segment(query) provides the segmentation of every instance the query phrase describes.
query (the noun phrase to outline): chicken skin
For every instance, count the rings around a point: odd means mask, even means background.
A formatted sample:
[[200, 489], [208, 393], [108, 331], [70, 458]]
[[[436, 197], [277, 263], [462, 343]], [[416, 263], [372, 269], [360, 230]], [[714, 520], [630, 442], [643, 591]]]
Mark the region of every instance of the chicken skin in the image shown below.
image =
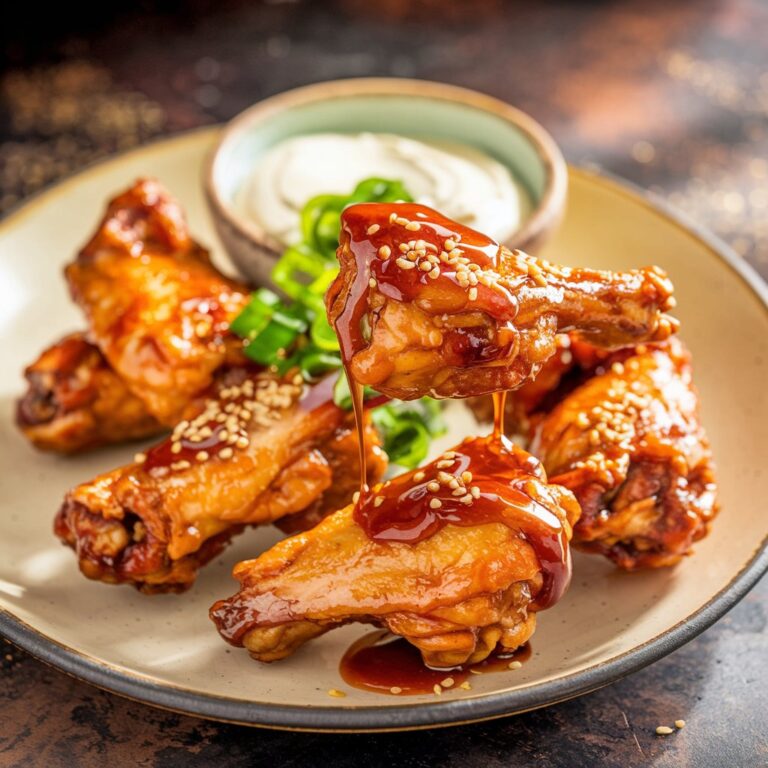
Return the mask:
[[[670, 566], [690, 552], [692, 544], [706, 535], [717, 510], [717, 490], [711, 451], [699, 419], [697, 394], [693, 386], [689, 353], [675, 336], [664, 344], [634, 347], [598, 361], [591, 376], [567, 394], [548, 412], [535, 418], [531, 451], [541, 459], [552, 481], [572, 490], [579, 501], [583, 512], [574, 529], [573, 545], [585, 551], [604, 554], [624, 569]], [[590, 352], [581, 348], [570, 360], [585, 370]]]
[[190, 399], [207, 389], [220, 366], [240, 359], [242, 342], [227, 332], [230, 323], [247, 304], [249, 293], [243, 286], [217, 272], [206, 251], [190, 238], [180, 207], [156, 181], [142, 180], [111, 201], [95, 235], [65, 271], [73, 298], [85, 313], [89, 326], [89, 337], [99, 348], [111, 367], [158, 421], [170, 427], [179, 420]]
[[[322, 384], [306, 393], [299, 379], [282, 380], [268, 374], [251, 374], [235, 368], [195, 419], [182, 421], [168, 439], [155, 446], [133, 464], [108, 473], [69, 491], [55, 521], [55, 533], [76, 551], [82, 572], [88, 577], [110, 583], [131, 583], [143, 592], [182, 591], [190, 587], [200, 567], [222, 550], [232, 536], [248, 525], [265, 524], [308, 509], [316, 516], [332, 512], [321, 497], [334, 486], [334, 467], [343, 466], [359, 480], [358, 444], [345, 438], [350, 433], [349, 416], [332, 402], [330, 386]], [[376, 483], [387, 465], [371, 427], [366, 427], [368, 478]], [[339, 497], [336, 490], [329, 495], [334, 505]], [[341, 485], [350, 487], [342, 472]]]
[[36, 448], [63, 453], [71, 453], [112, 443], [149, 437], [162, 431], [162, 426], [149, 414], [142, 401], [130, 392], [120, 377], [115, 374], [97, 348], [86, 340], [84, 334], [76, 333], [65, 337], [42, 353], [38, 359], [24, 371], [29, 390], [17, 401], [16, 424]]
[[232, 644], [246, 647], [254, 658], [266, 662], [286, 657], [308, 640], [338, 626], [354, 621], [379, 625], [415, 644], [428, 666], [447, 667], [484, 660], [494, 649], [513, 650], [526, 642], [535, 629], [536, 612], [555, 604], [570, 581], [569, 539], [580, 510], [571, 492], [548, 483], [539, 461], [501, 437], [470, 438], [429, 465], [374, 487], [367, 497], [335, 513], [312, 530], [281, 542], [258, 558], [237, 564], [234, 574], [241, 584], [239, 593], [212, 606], [211, 617], [222, 636]]
[[389, 396], [407, 400], [429, 395], [436, 397], [466, 397], [516, 388], [536, 375], [542, 364], [555, 353], [557, 332], [572, 330], [598, 346], [612, 348], [638, 342], [665, 339], [676, 327], [676, 322], [664, 312], [673, 306], [672, 285], [664, 273], [655, 267], [624, 273], [560, 267], [502, 247], [494, 241], [419, 204], [374, 204], [351, 205], [343, 213], [338, 256], [342, 270], [326, 296], [329, 320], [339, 335], [342, 356], [356, 381]]

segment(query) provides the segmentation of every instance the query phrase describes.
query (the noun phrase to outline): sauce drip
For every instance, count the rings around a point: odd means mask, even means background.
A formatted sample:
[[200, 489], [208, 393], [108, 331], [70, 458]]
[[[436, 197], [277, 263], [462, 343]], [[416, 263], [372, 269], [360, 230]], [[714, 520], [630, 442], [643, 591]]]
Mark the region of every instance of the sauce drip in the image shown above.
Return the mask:
[[[445, 691], [457, 687], [477, 674], [509, 671], [509, 664], [514, 661], [523, 662], [531, 656], [530, 644], [524, 645], [511, 654], [493, 655], [483, 662], [447, 669], [433, 669], [424, 665], [419, 650], [405, 639], [392, 635], [385, 630], [379, 630], [368, 634], [354, 642], [344, 654], [339, 667], [340, 674], [347, 684], [357, 688], [383, 694], [406, 695], [433, 694], [437, 685]], [[452, 682], [449, 686], [440, 686], [444, 682]]]
[[493, 438], [500, 441], [504, 435], [504, 426], [505, 410], [507, 395], [506, 391], [494, 392], [492, 396], [494, 412], [493, 427]]

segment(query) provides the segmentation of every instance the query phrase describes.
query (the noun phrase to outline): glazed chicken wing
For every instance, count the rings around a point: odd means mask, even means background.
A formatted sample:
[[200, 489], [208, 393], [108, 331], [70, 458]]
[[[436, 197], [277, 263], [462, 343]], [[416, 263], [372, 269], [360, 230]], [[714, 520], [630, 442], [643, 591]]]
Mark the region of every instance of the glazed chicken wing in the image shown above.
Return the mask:
[[[218, 553], [243, 526], [267, 523], [309, 509], [312, 515], [328, 514], [331, 510], [321, 496], [334, 487], [334, 465], [351, 465], [359, 483], [358, 445], [349, 442], [349, 415], [332, 403], [330, 386], [321, 384], [304, 396], [300, 381], [279, 380], [268, 374], [249, 374], [238, 368], [222, 384], [217, 396], [208, 400], [198, 417], [180, 422], [170, 437], [127, 466], [80, 485], [68, 493], [55, 521], [55, 533], [76, 551], [81, 569], [87, 577], [111, 583], [130, 583], [145, 592], [182, 591], [192, 585], [198, 569]], [[367, 459], [370, 483], [380, 479], [386, 460], [376, 446], [375, 432], [366, 428]], [[336, 488], [329, 498], [336, 504]]]
[[717, 509], [715, 478], [711, 451], [699, 419], [697, 394], [692, 386], [690, 356], [676, 336], [664, 344], [639, 347], [613, 355], [599, 364], [594, 375], [572, 391], [537, 422], [530, 450], [542, 460], [552, 482], [571, 489], [581, 504], [582, 515], [574, 529], [574, 545], [583, 550], [605, 554], [624, 569], [673, 565], [690, 551], [692, 543], [706, 535]]
[[556, 332], [572, 330], [599, 346], [612, 347], [668, 337], [677, 323], [663, 312], [673, 306], [672, 287], [664, 272], [655, 267], [624, 273], [557, 267], [517, 251], [512, 253], [494, 241], [421, 205], [401, 204], [356, 204], [343, 211], [339, 252], [340, 274], [327, 294], [328, 315], [339, 336], [343, 356], [355, 380], [389, 396], [407, 400], [427, 395], [439, 397], [463, 397], [516, 388], [534, 375], [555, 350]]
[[65, 272], [73, 297], [86, 314], [90, 329], [89, 338], [98, 346], [112, 368], [159, 422], [171, 426], [178, 421], [191, 398], [206, 390], [217, 368], [239, 356], [242, 343], [227, 332], [229, 323], [248, 302], [248, 290], [219, 273], [211, 263], [208, 253], [190, 238], [180, 207], [156, 181], [143, 180], [111, 201], [95, 235]]
[[332, 515], [311, 531], [282, 541], [255, 560], [239, 563], [234, 574], [241, 584], [239, 593], [212, 606], [211, 617], [224, 638], [234, 645], [245, 646], [256, 660], [271, 661], [287, 656], [306, 641], [340, 625], [356, 621], [380, 625], [418, 646], [427, 665], [443, 668], [484, 659], [497, 647], [511, 651], [525, 642], [535, 629], [536, 612], [553, 604], [565, 590], [571, 577], [568, 541], [580, 509], [569, 491], [547, 483], [539, 461], [502, 438], [471, 438], [423, 468], [375, 487], [367, 498]]
[[43, 352], [39, 358], [24, 371], [29, 387], [17, 403], [16, 420], [19, 427], [32, 444], [41, 449], [65, 453], [70, 453], [115, 442], [144, 438], [162, 432], [162, 426], [149, 414], [142, 401], [132, 394], [110, 367], [98, 349], [86, 340], [84, 334], [76, 333], [67, 336]]

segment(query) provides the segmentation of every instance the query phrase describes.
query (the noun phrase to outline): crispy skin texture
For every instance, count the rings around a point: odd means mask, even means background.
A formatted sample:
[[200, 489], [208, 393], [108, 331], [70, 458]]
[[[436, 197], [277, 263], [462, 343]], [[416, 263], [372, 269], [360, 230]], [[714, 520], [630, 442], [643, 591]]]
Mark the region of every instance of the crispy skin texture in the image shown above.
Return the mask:
[[339, 251], [340, 273], [327, 295], [328, 317], [340, 336], [342, 352], [356, 380], [392, 397], [408, 400], [428, 395], [439, 397], [467, 397], [516, 388], [533, 377], [556, 350], [556, 333], [574, 330], [594, 344], [608, 348], [666, 338], [678, 324], [664, 312], [673, 306], [671, 282], [657, 266], [623, 273], [556, 266], [504, 248], [488, 238], [423, 206], [407, 204], [358, 204], [343, 211]]
[[717, 510], [717, 487], [710, 447], [699, 418], [697, 393], [692, 383], [690, 355], [675, 336], [665, 344], [632, 349], [611, 356], [597, 364], [594, 374], [564, 397], [536, 424], [530, 450], [542, 460], [552, 481], [572, 490], [581, 504], [582, 515], [574, 530], [573, 545], [585, 551], [604, 554], [623, 569], [670, 566], [691, 552], [692, 544], [706, 535]]
[[[209, 400], [198, 422], [182, 422], [172, 436], [149, 451], [146, 460], [109, 472], [69, 491], [54, 523], [56, 535], [76, 551], [82, 572], [88, 577], [110, 583], [129, 583], [146, 593], [185, 590], [191, 586], [200, 567], [224, 549], [230, 538], [248, 525], [264, 524], [309, 508], [318, 516], [331, 511], [321, 497], [334, 486], [333, 462], [343, 461], [338, 454], [359, 473], [356, 440], [353, 454], [348, 443], [338, 437], [349, 433], [349, 416], [327, 400], [310, 410], [298, 403], [301, 388], [290, 382], [279, 382], [267, 374], [247, 375], [242, 371], [233, 371], [237, 384], [230, 379], [215, 399]], [[210, 418], [231, 404], [244, 405], [255, 415], [240, 422], [248, 444], [241, 447], [218, 437], [229, 425]], [[380, 451], [374, 452], [375, 432], [367, 426], [370, 482], [378, 480], [386, 466]], [[254, 392], [268, 391], [264, 409], [231, 395], [245, 388], [250, 380]], [[215, 432], [208, 439], [193, 443], [182, 434], [212, 425]], [[183, 446], [177, 454], [171, 451], [175, 441]], [[206, 450], [208, 457], [199, 461], [197, 451]], [[329, 495], [334, 502], [338, 499], [335, 491]]]
[[98, 346], [111, 367], [158, 421], [170, 427], [179, 420], [190, 399], [206, 390], [220, 366], [237, 361], [243, 343], [228, 333], [229, 323], [249, 301], [246, 288], [221, 274], [211, 263], [208, 253], [190, 238], [181, 209], [156, 180], [142, 180], [110, 202], [96, 233], [65, 272], [72, 296], [84, 312], [89, 324], [89, 338]]
[[[527, 538], [542, 528], [540, 521], [526, 516], [525, 507], [533, 499], [545, 513], [562, 553], [561, 572], [570, 576], [567, 541], [580, 510], [572, 495], [564, 489], [547, 484], [540, 464], [525, 452], [506, 443], [506, 470], [509, 474], [502, 485], [490, 478], [477, 480], [479, 489], [507, 495], [490, 497], [491, 514], [457, 522], [454, 517], [421, 541], [407, 542], [372, 538], [358, 520], [353, 505], [340, 510], [306, 533], [282, 541], [256, 559], [237, 564], [234, 574], [241, 584], [239, 593], [212, 606], [211, 615], [223, 637], [233, 644], [246, 647], [254, 658], [264, 662], [285, 658], [309, 639], [348, 622], [364, 622], [384, 627], [414, 643], [429, 666], [446, 667], [483, 660], [498, 646], [509, 651], [526, 642], [535, 629], [536, 599], [545, 580], [537, 551]], [[373, 489], [374, 496], [400, 498], [404, 485], [437, 477], [437, 461], [423, 468], [426, 478], [409, 473]], [[455, 450], [462, 450], [476, 441], [471, 438]], [[451, 496], [445, 488], [446, 505]]]
[[110, 367], [98, 349], [87, 341], [84, 334], [76, 333], [67, 336], [44, 351], [34, 363], [26, 368], [24, 374], [28, 384], [27, 392], [17, 401], [16, 422], [23, 433], [38, 449], [68, 454], [112, 443], [145, 438], [159, 433], [163, 428], [148, 412], [141, 400], [132, 394]]

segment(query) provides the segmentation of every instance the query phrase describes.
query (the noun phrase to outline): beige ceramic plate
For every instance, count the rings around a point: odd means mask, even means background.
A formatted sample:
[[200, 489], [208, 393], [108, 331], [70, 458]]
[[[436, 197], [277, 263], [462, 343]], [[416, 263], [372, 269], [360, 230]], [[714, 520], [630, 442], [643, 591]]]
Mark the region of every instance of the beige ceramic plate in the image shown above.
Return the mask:
[[[710, 537], [698, 545], [696, 555], [673, 570], [629, 575], [617, 572], [603, 559], [576, 555], [573, 585], [559, 605], [541, 615], [531, 658], [519, 671], [476, 676], [471, 691], [455, 690], [436, 696], [400, 698], [351, 690], [337, 674], [338, 659], [363, 629], [349, 626], [311, 643], [290, 659], [267, 667], [224, 645], [206, 615], [209, 604], [235, 590], [229, 569], [240, 559], [257, 554], [279, 538], [271, 527], [247, 533], [218, 561], [207, 567], [191, 592], [181, 596], [144, 597], [127, 587], [117, 588], [87, 581], [77, 571], [73, 555], [53, 538], [50, 522], [66, 488], [129, 459], [136, 446], [107, 450], [68, 460], [34, 452], [12, 425], [13, 401], [22, 388], [21, 369], [51, 340], [83, 325], [78, 312], [69, 300], [60, 269], [93, 228], [107, 198], [140, 175], [156, 175], [182, 200], [197, 238], [218, 247], [201, 191], [200, 171], [217, 132], [208, 130], [140, 149], [94, 168], [43, 194], [0, 224], [0, 338], [3, 354], [0, 397], [0, 631], [46, 661], [95, 684], [147, 702], [208, 717], [278, 727], [325, 730], [399, 729], [477, 720], [538, 707], [597, 688], [664, 655], [708, 626], [743, 596], [766, 568], [768, 472], [763, 464], [768, 437], [768, 314], [765, 288], [718, 244], [698, 236], [642, 197], [613, 182], [582, 171], [571, 171], [569, 208], [563, 228], [545, 255], [562, 262], [617, 268], [656, 263], [669, 270], [676, 284], [684, 336], [693, 349], [705, 420], [720, 467], [723, 510]], [[454, 405], [453, 433], [466, 429], [465, 410]], [[329, 688], [345, 689], [347, 698], [330, 698]]]

